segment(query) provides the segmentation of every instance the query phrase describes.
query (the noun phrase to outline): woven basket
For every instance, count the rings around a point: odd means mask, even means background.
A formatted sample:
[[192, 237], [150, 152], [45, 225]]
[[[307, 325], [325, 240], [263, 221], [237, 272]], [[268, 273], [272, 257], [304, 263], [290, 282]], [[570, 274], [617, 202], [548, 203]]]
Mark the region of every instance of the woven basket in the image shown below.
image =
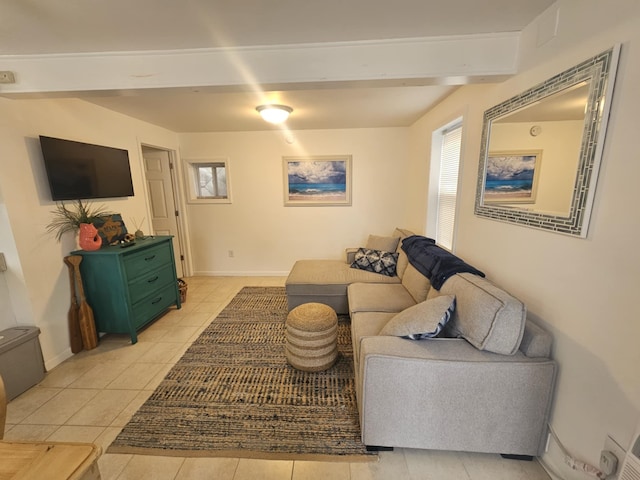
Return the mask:
[[178, 287], [180, 296], [180, 300], [181, 304], [186, 302], [186, 298], [188, 286], [186, 282], [182, 279], [180, 277], [177, 281], [178, 283]]

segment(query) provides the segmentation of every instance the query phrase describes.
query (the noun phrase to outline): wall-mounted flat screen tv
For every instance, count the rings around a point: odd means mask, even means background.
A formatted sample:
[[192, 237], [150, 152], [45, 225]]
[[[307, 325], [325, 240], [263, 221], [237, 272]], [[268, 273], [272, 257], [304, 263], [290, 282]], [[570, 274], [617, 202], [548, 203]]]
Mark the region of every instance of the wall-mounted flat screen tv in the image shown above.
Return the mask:
[[127, 150], [43, 136], [39, 136], [46, 171], [53, 201], [82, 199], [105, 198], [133, 196], [134, 194], [128, 154]]

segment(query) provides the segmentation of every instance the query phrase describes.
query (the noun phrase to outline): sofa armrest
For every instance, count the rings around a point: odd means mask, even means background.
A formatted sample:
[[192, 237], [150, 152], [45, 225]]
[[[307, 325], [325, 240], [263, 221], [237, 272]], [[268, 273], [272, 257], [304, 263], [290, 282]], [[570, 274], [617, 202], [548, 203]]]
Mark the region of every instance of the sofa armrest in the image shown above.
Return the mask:
[[541, 454], [544, 449], [546, 426], [550, 408], [556, 372], [556, 363], [549, 359], [531, 359], [520, 353], [508, 356], [478, 350], [462, 339], [440, 339], [421, 341], [411, 341], [395, 337], [378, 336], [361, 338], [357, 382], [358, 399], [363, 442], [368, 445], [465, 451], [476, 451], [535, 456]]
[[519, 347], [520, 351], [528, 357], [551, 357], [552, 344], [553, 340], [551, 334], [536, 324], [528, 320], [525, 324], [525, 328], [522, 340]]
[[345, 250], [345, 256], [346, 262], [347, 264], [351, 264], [355, 261], [355, 256], [356, 252], [357, 254], [358, 248], [348, 248], [346, 249]]

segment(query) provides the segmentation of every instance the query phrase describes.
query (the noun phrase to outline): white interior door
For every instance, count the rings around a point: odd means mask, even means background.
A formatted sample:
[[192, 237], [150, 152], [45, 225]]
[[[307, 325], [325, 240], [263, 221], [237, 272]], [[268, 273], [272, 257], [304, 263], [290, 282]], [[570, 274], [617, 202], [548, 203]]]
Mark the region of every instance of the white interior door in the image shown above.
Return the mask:
[[172, 177], [170, 153], [166, 151], [143, 146], [142, 148], [145, 168], [145, 173], [151, 213], [151, 222], [154, 235], [172, 235], [174, 252], [176, 259], [176, 266], [178, 277], [183, 277], [183, 255], [180, 240], [180, 235]]

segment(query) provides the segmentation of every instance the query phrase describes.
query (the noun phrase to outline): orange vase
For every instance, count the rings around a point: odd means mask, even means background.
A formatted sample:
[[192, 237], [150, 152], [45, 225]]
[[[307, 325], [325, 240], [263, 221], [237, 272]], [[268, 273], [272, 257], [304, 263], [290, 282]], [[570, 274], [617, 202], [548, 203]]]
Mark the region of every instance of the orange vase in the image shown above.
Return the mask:
[[102, 244], [102, 238], [98, 235], [98, 231], [93, 224], [81, 223], [79, 231], [79, 245], [82, 250], [92, 251], [100, 249]]

